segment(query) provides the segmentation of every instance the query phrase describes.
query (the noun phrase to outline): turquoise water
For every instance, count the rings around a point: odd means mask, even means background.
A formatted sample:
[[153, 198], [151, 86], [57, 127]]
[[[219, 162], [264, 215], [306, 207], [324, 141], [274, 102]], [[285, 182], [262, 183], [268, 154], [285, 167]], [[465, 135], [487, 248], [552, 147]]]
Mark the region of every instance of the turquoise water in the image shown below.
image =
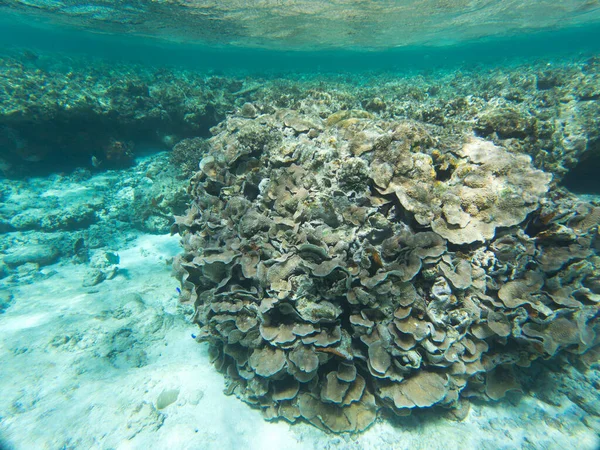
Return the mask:
[[596, 54], [600, 49], [600, 25], [594, 24], [522, 34], [516, 33], [512, 36], [483, 38], [439, 46], [425, 46], [411, 45], [395, 49], [391, 48], [382, 50], [354, 47], [331, 50], [309, 51], [262, 50], [253, 48], [225, 47], [216, 48], [199, 43], [171, 43], [151, 37], [139, 37], [118, 34], [108, 35], [93, 33], [88, 30], [49, 24], [33, 24], [27, 19], [18, 21], [0, 16], [0, 43], [5, 51], [21, 47], [39, 51], [54, 51], [68, 54], [94, 56], [112, 61], [132, 62], [159, 66], [163, 65], [202, 70], [235, 70], [253, 73], [282, 72], [305, 73], [309, 74], [322, 72], [420, 70], [462, 67], [477, 65], [500, 66], [530, 59], [567, 57]]

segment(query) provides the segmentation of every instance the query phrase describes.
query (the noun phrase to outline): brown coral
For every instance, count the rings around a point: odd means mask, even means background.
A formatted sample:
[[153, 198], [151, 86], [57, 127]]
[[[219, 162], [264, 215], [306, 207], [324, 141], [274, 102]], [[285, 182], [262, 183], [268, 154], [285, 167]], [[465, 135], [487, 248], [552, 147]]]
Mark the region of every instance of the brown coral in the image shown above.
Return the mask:
[[[220, 128], [190, 185], [195, 202], [188, 216], [177, 221], [186, 251], [177, 264], [185, 287], [196, 308], [195, 320], [203, 330], [199, 338], [210, 343], [215, 364], [229, 382], [226, 391], [261, 409], [267, 419], [305, 420], [318, 427], [336, 432], [361, 432], [374, 421], [381, 407], [403, 415], [414, 408], [457, 405], [461, 395], [496, 399], [517, 387], [512, 381], [500, 383], [502, 373], [508, 373], [512, 364], [526, 365], [538, 356], [548, 357], [563, 349], [580, 353], [597, 344], [597, 303], [600, 299], [600, 278], [585, 258], [595, 252], [592, 224], [597, 210], [580, 208], [581, 214], [550, 217], [532, 237], [517, 226], [536, 208], [548, 188], [550, 176], [532, 167], [530, 158], [474, 138], [459, 148], [435, 150], [436, 165], [445, 160], [447, 175], [440, 181], [429, 150], [438, 141], [415, 122], [390, 123], [375, 120], [370, 113], [351, 110], [336, 113], [323, 120], [285, 109], [256, 118], [232, 117]], [[319, 129], [318, 137], [307, 140], [308, 129]], [[560, 247], [569, 244], [568, 258]]]

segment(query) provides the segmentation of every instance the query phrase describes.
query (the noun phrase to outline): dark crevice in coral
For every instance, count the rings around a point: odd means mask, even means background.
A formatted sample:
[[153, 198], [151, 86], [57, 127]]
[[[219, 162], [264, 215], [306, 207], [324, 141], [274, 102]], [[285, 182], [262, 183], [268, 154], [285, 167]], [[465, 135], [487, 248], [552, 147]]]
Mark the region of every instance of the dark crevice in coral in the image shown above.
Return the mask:
[[[15, 99], [16, 104], [11, 106], [14, 112], [0, 114], [0, 158], [12, 168], [4, 173], [11, 176], [28, 175], [43, 175], [55, 172], [69, 172], [77, 168], [115, 169], [131, 166], [135, 157], [142, 154], [138, 151], [150, 148], [170, 148], [179, 140], [194, 136], [210, 137], [210, 129], [224, 119], [225, 108], [217, 108], [209, 102], [205, 103], [201, 111], [187, 106], [177, 98], [150, 95], [148, 85], [144, 84], [136, 85], [129, 83], [121, 91], [115, 87], [106, 92], [87, 95], [87, 91], [83, 90], [87, 97], [73, 100], [63, 92], [77, 93], [77, 88], [61, 91], [55, 94], [60, 98], [53, 102], [43, 97], [24, 106]], [[120, 155], [115, 149], [115, 141], [130, 151]]]
[[584, 95], [579, 98], [581, 102], [582, 101], [594, 101], [600, 99], [600, 95]]
[[436, 180], [442, 182], [448, 181], [451, 177], [454, 171], [454, 167], [449, 167], [446, 169], [437, 169], [436, 172]]
[[588, 149], [583, 155], [575, 167], [569, 171], [562, 181], [564, 187], [577, 194], [600, 195], [600, 139], [588, 144]]
[[229, 168], [229, 172], [233, 174], [238, 175], [242, 174], [254, 167], [259, 167], [259, 159], [261, 154], [261, 150], [253, 150], [252, 152], [240, 158]]
[[524, 230], [525, 234], [531, 238], [535, 238], [539, 233], [548, 229], [550, 221], [556, 216], [553, 214], [542, 215], [539, 211], [534, 212], [526, 222]]
[[[69, 172], [79, 167], [102, 170], [128, 167], [133, 164], [133, 158], [140, 155], [139, 149], [168, 147], [164, 142], [168, 136], [176, 136], [180, 138], [209, 135], [208, 129], [217, 123], [211, 120], [201, 127], [192, 129], [184, 123], [170, 123], [166, 124], [152, 121], [138, 124], [122, 124], [120, 116], [108, 117], [80, 115], [33, 122], [0, 122], [0, 156], [20, 170], [14, 170], [14, 174], [41, 175], [56, 172]], [[121, 145], [123, 149], [121, 156], [118, 149]]]
[[[389, 194], [382, 197], [390, 201], [380, 206], [379, 211], [380, 213], [394, 221], [394, 222], [407, 224], [412, 230], [423, 230], [427, 228], [419, 224], [415, 218], [413, 213], [403, 207], [395, 194]], [[371, 188], [371, 192], [377, 195], [375, 190]]]
[[256, 200], [258, 196], [260, 193], [258, 186], [252, 183], [248, 182], [244, 184], [243, 193], [243, 194], [248, 200], [252, 201]]
[[219, 182], [210, 180], [206, 183], [205, 189], [208, 194], [216, 197], [220, 195], [221, 189], [223, 188], [223, 184]]

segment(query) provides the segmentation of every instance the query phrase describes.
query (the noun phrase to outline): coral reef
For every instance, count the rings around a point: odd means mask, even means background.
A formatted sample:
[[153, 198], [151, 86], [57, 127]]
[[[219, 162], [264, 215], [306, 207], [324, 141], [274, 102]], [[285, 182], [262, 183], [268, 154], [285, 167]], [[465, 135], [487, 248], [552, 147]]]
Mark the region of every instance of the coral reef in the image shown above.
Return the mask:
[[218, 123], [233, 106], [234, 99], [243, 100], [244, 95], [234, 96], [242, 84], [237, 79], [153, 69], [132, 65], [120, 65], [97, 60], [71, 59], [42, 54], [32, 62], [22, 55], [0, 57], [0, 170], [7, 174], [19, 174], [32, 167], [41, 170], [59, 170], [93, 166], [103, 169], [126, 167], [133, 161], [134, 152], [130, 142], [141, 142], [161, 148], [171, 148], [179, 139], [208, 134], [209, 128]]
[[173, 215], [183, 213], [187, 200], [182, 179], [190, 176], [191, 209], [175, 221], [186, 251], [176, 264], [184, 301], [194, 304], [200, 339], [210, 343], [213, 362], [226, 375], [228, 392], [261, 409], [268, 419], [305, 420], [323, 429], [339, 432], [365, 430], [384, 409], [401, 415], [436, 405], [462, 410], [463, 400], [473, 396], [495, 400], [520, 387], [519, 368], [567, 353], [581, 354], [581, 361], [593, 361], [598, 355], [598, 304], [600, 297], [598, 206], [577, 199], [559, 186], [566, 175], [576, 179], [581, 165], [597, 164], [600, 125], [597, 57], [573, 62], [406, 76], [392, 74], [344, 76], [230, 77], [124, 66], [103, 66], [82, 70], [82, 61], [53, 61], [45, 55], [28, 58], [0, 58], [0, 171], [13, 176], [23, 169], [42, 166], [59, 172], [77, 166], [119, 169], [132, 164], [139, 141], [173, 147], [171, 155], [158, 155], [120, 173], [109, 170], [95, 176], [88, 169], [55, 175], [47, 182], [8, 180], [0, 188], [0, 278], [8, 284], [32, 282], [52, 274], [39, 269], [66, 256], [91, 265], [82, 282], [91, 287], [116, 274], [116, 263], [104, 268], [105, 253], [96, 250], [110, 241], [125, 242], [133, 228], [159, 234], [169, 229]]
[[177, 143], [173, 148], [170, 154], [170, 163], [180, 169], [179, 177], [188, 179], [194, 172], [198, 170], [198, 163], [202, 158], [209, 148], [206, 139], [195, 137], [197, 138], [184, 139]]
[[[195, 322], [202, 328], [198, 340], [209, 342], [212, 361], [227, 379], [227, 392], [260, 409], [267, 419], [305, 420], [322, 429], [337, 432], [359, 432], [374, 422], [381, 408], [404, 416], [414, 409], [434, 406], [457, 407], [463, 398], [476, 397], [495, 400], [520, 387], [513, 373], [515, 367], [526, 367], [539, 358], [549, 358], [563, 351], [582, 354], [600, 344], [600, 290], [598, 218], [600, 210], [558, 189], [550, 191], [551, 175], [535, 168], [529, 155], [464, 132], [452, 131], [415, 120], [391, 119], [358, 109], [331, 110], [331, 106], [305, 103], [296, 109], [246, 105], [213, 130], [214, 136], [188, 188], [194, 202], [185, 216], [177, 217], [175, 228], [181, 235], [185, 252], [174, 264], [182, 286], [182, 300], [195, 304]], [[503, 115], [510, 136], [522, 126], [512, 114]], [[370, 108], [387, 114], [392, 106]]]
[[[245, 119], [287, 108], [324, 118], [340, 110], [362, 110], [384, 120], [406, 119], [441, 128], [439, 137], [448, 141], [463, 133], [471, 132], [502, 147], [532, 157], [535, 167], [553, 175], [556, 184], [581, 161], [589, 160], [598, 166], [597, 152], [600, 140], [600, 110], [599, 95], [600, 63], [597, 57], [555, 62], [543, 61], [510, 67], [481, 67], [456, 71], [436, 71], [419, 75], [384, 73], [378, 75], [358, 73], [350, 79], [344, 76], [308, 74], [264, 77], [231, 74], [219, 76], [179, 70], [154, 69], [132, 65], [108, 65], [103, 61], [78, 59], [63, 60], [54, 55], [39, 54], [33, 62], [23, 54], [0, 57], [0, 169], [5, 174], [20, 173], [24, 168], [41, 166], [59, 170], [75, 166], [89, 167], [94, 156], [100, 168], [107, 168], [105, 150], [113, 142], [141, 142], [171, 148], [183, 138], [208, 137], [210, 127], [215, 126], [232, 110]], [[296, 123], [297, 130], [311, 125]], [[197, 161], [182, 170], [188, 173]]]

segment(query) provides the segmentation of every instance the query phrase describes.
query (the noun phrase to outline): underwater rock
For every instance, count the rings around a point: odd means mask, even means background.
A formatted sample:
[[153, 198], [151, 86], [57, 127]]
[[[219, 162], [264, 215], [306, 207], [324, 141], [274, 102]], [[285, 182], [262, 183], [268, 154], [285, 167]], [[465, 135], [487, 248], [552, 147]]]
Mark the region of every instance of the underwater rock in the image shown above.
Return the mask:
[[258, 113], [254, 105], [250, 103], [246, 102], [242, 107], [240, 113], [241, 116], [250, 119], [255, 118]]
[[10, 225], [14, 230], [29, 230], [58, 231], [62, 230], [66, 231], [70, 231], [88, 227], [97, 220], [93, 206], [89, 204], [77, 204], [59, 209], [32, 208], [11, 218]]
[[106, 356], [109, 362], [116, 368], [127, 369], [145, 367], [148, 363], [148, 355], [144, 348], [143, 343], [139, 342], [134, 330], [130, 328], [123, 328], [113, 332], [109, 338], [110, 342]]
[[159, 410], [163, 409], [170, 405], [176, 401], [179, 395], [179, 389], [172, 389], [166, 390], [165, 388], [159, 395], [156, 402], [156, 408]]
[[[134, 163], [135, 147], [131, 142], [141, 139], [159, 148], [171, 147], [173, 142], [185, 137], [208, 134], [209, 129], [218, 123], [234, 105], [237, 80], [199, 75], [190, 73], [184, 78], [175, 72], [163, 70], [153, 72], [147, 68], [95, 62], [93, 72], [74, 70], [73, 61], [63, 64], [57, 64], [54, 57], [42, 57], [39, 65], [24, 64], [10, 57], [1, 56], [0, 69], [3, 75], [0, 81], [1, 102], [0, 113], [0, 158], [3, 162], [0, 169], [8, 173], [19, 173], [33, 168], [52, 171], [84, 166], [101, 170], [128, 167]], [[90, 64], [82, 61], [80, 68]]]
[[476, 125], [475, 129], [484, 136], [488, 136], [494, 132], [499, 137], [503, 139], [510, 138], [523, 138], [532, 134], [533, 128], [533, 120], [523, 112], [508, 107], [484, 111], [481, 115]]
[[198, 170], [198, 164], [209, 148], [206, 139], [198, 138], [193, 138], [191, 139], [183, 139], [174, 146], [170, 154], [170, 163], [179, 168], [180, 170], [179, 177], [186, 178]]
[[163, 424], [165, 419], [165, 415], [157, 410], [152, 404], [144, 401], [134, 407], [127, 421], [126, 427], [128, 431], [127, 436], [130, 441], [132, 439], [138, 434], [144, 430], [156, 431], [160, 429]]
[[[188, 302], [194, 302], [200, 340], [210, 343], [211, 360], [227, 379], [227, 392], [262, 410], [266, 419], [305, 420], [320, 428], [337, 432], [357, 432], [370, 426], [381, 408], [405, 415], [415, 408], [460, 406], [466, 396], [496, 400], [520, 386], [506, 377], [514, 366], [527, 366], [536, 358], [548, 358], [563, 351], [580, 354], [600, 343], [598, 310], [600, 282], [588, 258], [595, 253], [596, 209], [581, 204], [574, 208], [570, 196], [548, 197], [551, 175], [533, 167], [531, 158], [473, 136], [458, 145], [440, 140], [428, 133], [426, 125], [413, 121], [383, 121], [361, 110], [340, 110], [318, 124], [312, 116], [285, 109], [251, 119], [232, 115], [208, 142], [210, 146], [189, 186], [193, 202], [186, 216], [175, 218], [185, 251], [173, 264]], [[530, 231], [526, 218], [542, 214], [549, 208], [572, 212], [550, 216]], [[306, 141], [301, 125], [307, 120], [320, 129], [318, 137]], [[560, 251], [568, 242], [568, 258]]]
[[39, 244], [39, 245], [32, 244], [34, 245], [26, 245], [17, 248], [2, 257], [5, 264], [10, 267], [17, 267], [27, 263], [33, 263], [42, 266], [49, 265], [57, 261], [60, 255], [58, 250], [52, 246]]
[[91, 268], [86, 271], [82, 282], [82, 286], [87, 287], [91, 287], [99, 284], [107, 278], [105, 273], [99, 269]]
[[0, 291], [0, 314], [4, 313], [11, 305], [14, 301], [14, 297], [13, 297], [12, 293], [7, 290], [4, 290]]

